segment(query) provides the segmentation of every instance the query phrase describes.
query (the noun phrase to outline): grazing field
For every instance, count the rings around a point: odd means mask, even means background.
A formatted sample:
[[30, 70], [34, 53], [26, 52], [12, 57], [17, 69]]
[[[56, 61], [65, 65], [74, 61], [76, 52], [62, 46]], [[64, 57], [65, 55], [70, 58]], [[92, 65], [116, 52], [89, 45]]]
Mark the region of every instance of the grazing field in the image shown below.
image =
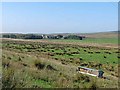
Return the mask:
[[[113, 38], [111, 41], [111, 38], [102, 40], [103, 39], [98, 38], [96, 39], [88, 39], [80, 41], [76, 40], [32, 40], [12, 39], [2, 39], [2, 50], [3, 48], [2, 57], [3, 78], [3, 88], [12, 87], [10, 88], [20, 87], [24, 87], [31, 88], [29, 87], [50, 88], [62, 87], [65, 88], [114, 88], [118, 88], [118, 61], [120, 52], [118, 50], [117, 43], [117, 39]], [[111, 80], [103, 79], [99, 78], [81, 74], [76, 72], [77, 65], [78, 66], [84, 66], [90, 68], [97, 69], [101, 69], [105, 72], [104, 75]]]
[[118, 37], [115, 37], [111, 38], [86, 38], [83, 40], [67, 40], [63, 39], [62, 41], [61, 39], [55, 40], [51, 40], [53, 41], [60, 42], [58, 41], [67, 42], [72, 42], [85, 43], [93, 43], [104, 44], [102, 43], [107, 44], [114, 44], [112, 45], [117, 44], [118, 44]]

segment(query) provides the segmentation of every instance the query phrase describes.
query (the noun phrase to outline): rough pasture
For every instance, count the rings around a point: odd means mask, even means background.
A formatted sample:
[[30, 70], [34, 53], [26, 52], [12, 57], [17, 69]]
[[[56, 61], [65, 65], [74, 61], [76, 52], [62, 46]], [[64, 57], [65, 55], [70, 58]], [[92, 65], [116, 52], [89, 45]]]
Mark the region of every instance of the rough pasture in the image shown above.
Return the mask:
[[108, 62], [111, 64], [113, 64], [113, 62], [117, 64], [118, 57], [118, 53], [114, 53], [117, 52], [117, 49], [113, 48], [107, 49], [108, 48], [103, 49], [102, 47], [102, 49], [98, 49], [95, 47], [82, 47], [75, 45], [77, 46], [72, 45], [74, 46], [63, 45], [65, 44], [62, 45], [58, 44], [49, 44], [43, 43], [39, 42], [41, 43], [36, 43], [32, 44], [31, 42], [24, 42], [26, 41], [22, 42], [14, 41], [9, 42], [9, 40], [7, 43], [3, 41], [4, 47], [2, 48], [6, 47], [10, 49], [12, 49], [25, 52], [34, 52], [43, 54], [47, 56], [47, 55], [52, 57], [50, 58], [62, 58], [66, 60], [71, 58], [75, 59], [74, 61], [79, 58], [82, 57], [83, 61], [87, 62], [92, 61], [98, 62], [100, 63], [104, 63], [104, 64]]
[[[86, 87], [86, 89], [88, 84], [89, 89], [94, 84], [91, 83], [94, 79], [95, 81], [97, 85], [94, 86], [101, 87], [110, 87], [113, 84], [114, 87], [117, 87], [118, 70], [118, 60], [120, 52], [118, 52], [118, 49], [113, 47], [107, 47], [105, 46], [104, 48], [96, 46], [88, 46], [72, 44], [68, 44], [60, 43], [62, 44], [52, 42], [40, 41], [31, 41], [19, 40], [21, 41], [15, 40], [3, 40], [3, 47], [2, 45], [3, 51], [3, 56], [2, 54], [3, 62], [3, 67], [5, 71], [5, 75], [9, 75], [6, 72], [10, 73], [14, 75], [15, 71], [17, 71], [13, 69], [18, 69], [18, 71], [21, 67], [21, 71], [20, 71], [23, 75], [24, 77], [24, 74], [28, 73], [28, 75], [32, 81], [31, 82], [33, 85], [33, 87], [45, 87], [45, 85], [48, 87]], [[106, 72], [106, 75], [109, 75], [114, 78], [109, 81], [102, 81], [100, 78], [100, 82], [96, 79], [88, 76], [86, 81], [86, 74], [85, 76], [77, 75], [75, 70], [77, 66], [81, 66], [79, 65], [97, 69], [101, 68], [102, 69]], [[64, 85], [60, 85], [63, 80], [67, 83]], [[98, 83], [101, 83], [99, 82], [106, 83], [108, 83], [104, 86], [104, 84], [99, 85]], [[7, 81], [7, 76], [3, 79]], [[83, 84], [82, 82], [87, 83], [87, 84]], [[10, 70], [6, 69], [10, 67]], [[25, 76], [22, 80], [24, 81]], [[79, 86], [79, 82], [80, 84], [82, 86]], [[47, 74], [49, 71], [49, 75]], [[19, 85], [19, 84], [20, 83], [16, 84]], [[81, 78], [83, 77], [84, 79]], [[114, 84], [112, 83], [115, 82]]]

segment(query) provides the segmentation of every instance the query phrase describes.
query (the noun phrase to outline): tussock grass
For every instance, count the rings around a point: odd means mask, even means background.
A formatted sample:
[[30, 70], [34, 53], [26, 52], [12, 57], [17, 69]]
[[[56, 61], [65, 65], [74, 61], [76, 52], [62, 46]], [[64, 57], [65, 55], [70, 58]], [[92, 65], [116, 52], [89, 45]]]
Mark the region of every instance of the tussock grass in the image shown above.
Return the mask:
[[[5, 88], [9, 87], [14, 88], [19, 87], [24, 88], [22, 87], [47, 88], [89, 88], [93, 89], [100, 88], [109, 88], [111, 87], [116, 88], [118, 85], [117, 80], [118, 82], [118, 65], [117, 58], [118, 54], [116, 49], [103, 49], [87, 47], [72, 46], [62, 45], [47, 44], [41, 43], [42, 44], [38, 43], [31, 44], [33, 43], [19, 42], [8, 42], [4, 42], [2, 58], [3, 64], [2, 62], [3, 74], [3, 87]], [[109, 76], [110, 80], [106, 80], [81, 74], [76, 72], [76, 67], [81, 65], [84, 66], [91, 68], [98, 69], [100, 68], [104, 70], [106, 76]], [[9, 44], [4, 44], [7, 43]], [[105, 56], [106, 58], [103, 57]]]

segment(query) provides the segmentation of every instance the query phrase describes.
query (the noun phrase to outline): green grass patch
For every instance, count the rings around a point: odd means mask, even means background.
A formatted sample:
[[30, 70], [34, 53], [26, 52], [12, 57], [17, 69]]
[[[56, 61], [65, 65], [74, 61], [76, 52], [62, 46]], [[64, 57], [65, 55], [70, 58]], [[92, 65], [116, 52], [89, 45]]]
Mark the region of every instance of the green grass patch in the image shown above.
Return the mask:
[[35, 80], [33, 81], [35, 85], [36, 85], [42, 88], [52, 88], [52, 86], [50, 82], [47, 82], [43, 80], [38, 79], [40, 80], [36, 79], [38, 80]]
[[71, 42], [84, 43], [107, 43], [114, 44], [118, 44], [118, 38], [116, 37], [117, 38], [114, 37], [112, 38], [86, 38], [82, 40], [78, 40], [70, 39], [61, 39], [63, 40], [59, 39], [55, 40], [53, 39], [48, 41], [62, 42]]

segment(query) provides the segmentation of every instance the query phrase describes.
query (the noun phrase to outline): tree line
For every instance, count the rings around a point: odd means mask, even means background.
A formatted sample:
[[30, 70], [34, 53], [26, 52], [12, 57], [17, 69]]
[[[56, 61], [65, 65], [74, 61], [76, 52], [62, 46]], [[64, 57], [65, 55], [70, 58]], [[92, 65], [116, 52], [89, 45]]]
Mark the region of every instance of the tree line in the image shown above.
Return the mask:
[[71, 39], [82, 40], [82, 39], [86, 37], [84, 36], [72, 35], [68, 35], [66, 36], [58, 34], [59, 35], [45, 35], [31, 34], [2, 34], [2, 38], [8, 38], [21, 39]]

